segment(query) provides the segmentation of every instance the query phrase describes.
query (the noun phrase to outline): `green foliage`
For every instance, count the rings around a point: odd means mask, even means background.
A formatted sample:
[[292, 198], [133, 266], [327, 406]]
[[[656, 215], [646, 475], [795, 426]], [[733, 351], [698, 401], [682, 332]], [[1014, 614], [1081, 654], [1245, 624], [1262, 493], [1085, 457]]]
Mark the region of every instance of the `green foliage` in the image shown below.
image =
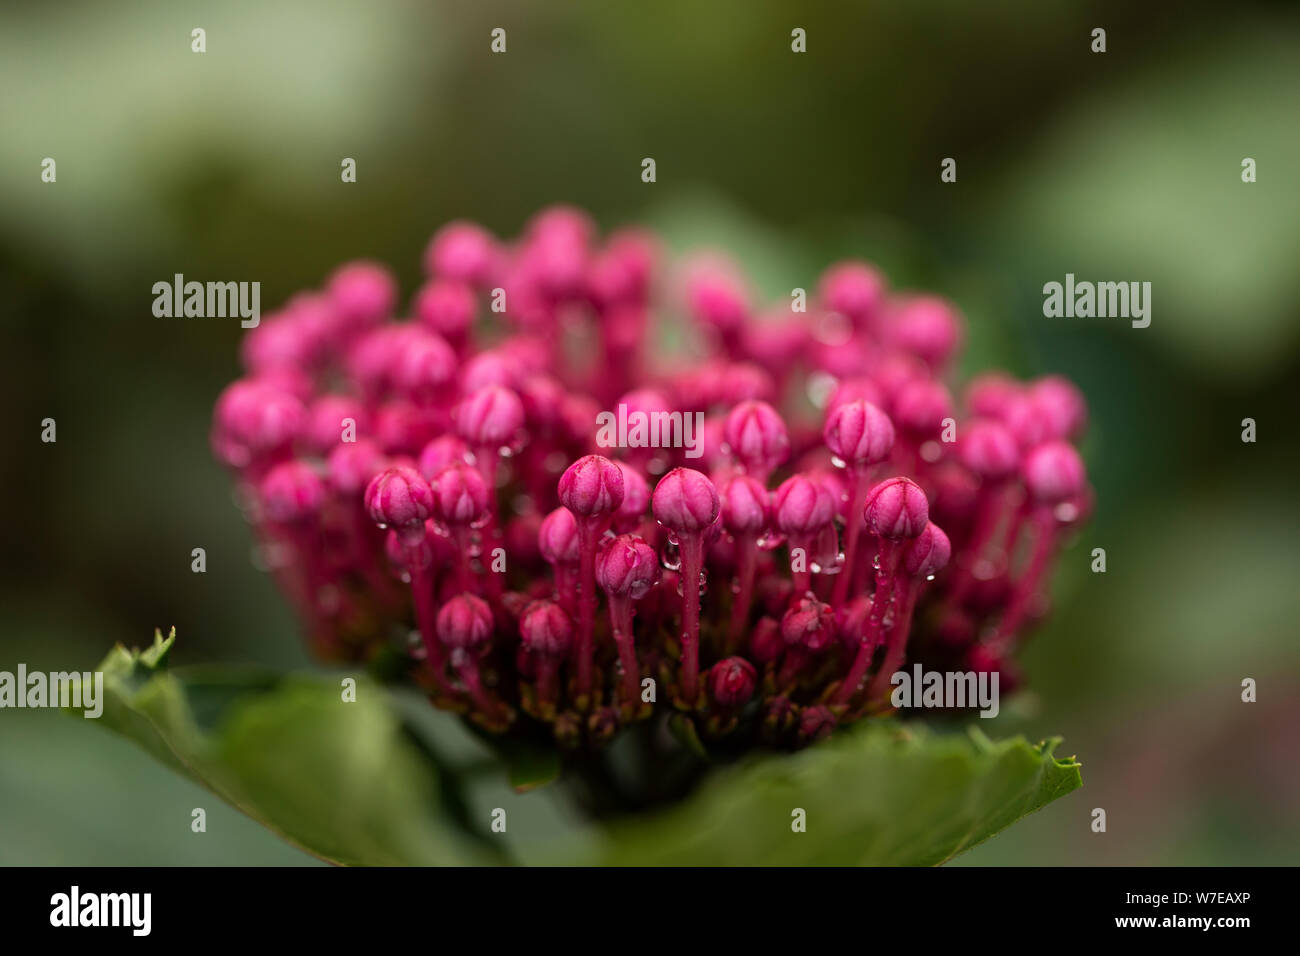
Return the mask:
[[[345, 701], [339, 685], [328, 675], [282, 675], [260, 670], [166, 669], [174, 634], [142, 652], [116, 647], [104, 661], [106, 701], [102, 722], [144, 746], [154, 757], [197, 781], [293, 844], [333, 863], [378, 865], [432, 865], [504, 862], [504, 845], [471, 820], [458, 775], [411, 723], [386, 690], [359, 678], [355, 701]], [[994, 743], [976, 730], [964, 737], [939, 735], [885, 721], [874, 721], [841, 733], [799, 754], [760, 756], [719, 772], [683, 802], [661, 813], [620, 820], [602, 829], [589, 851], [575, 853], [569, 840], [553, 853], [525, 853], [556, 863], [659, 864], [876, 864], [931, 865], [943, 862], [1081, 785], [1078, 763], [1052, 757], [1056, 739], [1034, 747], [1021, 738]], [[517, 791], [529, 791], [555, 778], [559, 759], [538, 747], [503, 746], [497, 768]], [[797, 807], [806, 813], [806, 832], [792, 832], [792, 813]]]

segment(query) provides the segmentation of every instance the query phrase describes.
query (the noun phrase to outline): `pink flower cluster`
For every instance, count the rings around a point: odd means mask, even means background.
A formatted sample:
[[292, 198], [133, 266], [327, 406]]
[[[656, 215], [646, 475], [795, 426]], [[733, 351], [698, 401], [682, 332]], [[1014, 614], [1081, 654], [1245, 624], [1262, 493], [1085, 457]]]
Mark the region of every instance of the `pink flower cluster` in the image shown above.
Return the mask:
[[[212, 438], [215, 454], [238, 475], [247, 512], [271, 568], [297, 607], [315, 651], [328, 661], [363, 660], [394, 646], [432, 701], [496, 732], [548, 725], [562, 745], [600, 744], [623, 726], [673, 708], [691, 714], [699, 734], [797, 747], [861, 716], [889, 711], [890, 676], [907, 662], [933, 669], [1001, 672], [1003, 690], [1016, 681], [1013, 653], [1045, 608], [1048, 576], [1064, 536], [1088, 515], [1092, 497], [1074, 442], [1085, 427], [1086, 405], [1073, 385], [1056, 376], [1023, 383], [997, 373], [976, 377], [954, 398], [949, 378], [963, 328], [954, 306], [935, 296], [898, 294], [865, 262], [842, 262], [825, 271], [804, 312], [786, 305], [761, 312], [742, 274], [725, 261], [698, 260], [665, 281], [655, 239], [637, 230], [601, 239], [583, 212], [558, 206], [538, 214], [513, 243], [464, 221], [441, 228], [425, 251], [426, 280], [398, 319], [398, 284], [382, 266], [361, 261], [343, 266], [317, 291], [300, 294], [247, 335], [241, 355], [247, 372], [217, 400]], [[620, 405], [648, 415], [703, 414], [699, 448], [597, 448], [597, 415]]]

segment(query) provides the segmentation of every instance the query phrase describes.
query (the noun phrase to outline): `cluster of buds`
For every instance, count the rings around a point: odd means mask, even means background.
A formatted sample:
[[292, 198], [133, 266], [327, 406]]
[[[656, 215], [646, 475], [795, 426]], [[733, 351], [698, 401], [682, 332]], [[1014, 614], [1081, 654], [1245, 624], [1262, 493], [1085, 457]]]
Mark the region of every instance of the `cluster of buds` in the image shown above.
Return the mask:
[[[905, 665], [1000, 674], [1004, 691], [1017, 680], [1013, 655], [1045, 609], [1049, 571], [1064, 537], [1090, 512], [1091, 496], [1074, 442], [1085, 427], [1086, 409], [1079, 391], [1058, 376], [1023, 383], [1000, 374], [979, 376], [954, 397], [949, 373], [963, 334], [957, 310], [939, 297], [894, 293], [867, 263], [843, 262], [828, 269], [805, 307], [758, 310], [742, 273], [722, 260], [698, 260], [663, 282], [656, 241], [641, 231], [615, 232], [602, 242], [584, 213], [557, 206], [539, 213], [515, 242], [500, 241], [473, 223], [452, 223], [435, 234], [424, 256], [425, 282], [401, 314], [396, 280], [379, 264], [352, 262], [249, 332], [241, 354], [246, 371], [217, 401], [212, 440], [217, 457], [235, 473], [265, 561], [296, 605], [314, 650], [327, 661], [359, 661], [392, 649], [437, 707], [457, 711], [490, 732], [551, 733], [563, 747], [597, 747], [623, 727], [677, 711], [690, 715], [700, 738], [798, 747], [850, 721], [890, 710], [891, 675]], [[599, 415], [611, 407], [675, 423], [701, 422], [693, 447], [599, 447]], [[684, 342], [671, 353], [651, 341]]]

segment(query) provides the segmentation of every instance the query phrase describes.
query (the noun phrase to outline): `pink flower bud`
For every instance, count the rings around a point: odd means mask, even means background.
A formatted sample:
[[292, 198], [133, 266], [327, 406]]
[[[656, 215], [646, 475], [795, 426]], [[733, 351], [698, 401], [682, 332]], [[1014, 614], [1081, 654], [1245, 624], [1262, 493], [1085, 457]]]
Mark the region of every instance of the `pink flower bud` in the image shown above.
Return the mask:
[[647, 481], [640, 471], [628, 464], [621, 462], [615, 462], [622, 474], [624, 491], [623, 500], [616, 513], [614, 523], [618, 531], [631, 530], [638, 526], [645, 515], [651, 501], [651, 490]]
[[397, 284], [389, 271], [378, 263], [357, 261], [340, 266], [327, 281], [326, 290], [331, 301], [347, 325], [354, 328], [372, 327], [384, 321], [392, 314], [397, 299]]
[[496, 255], [494, 238], [479, 225], [468, 222], [459, 221], [450, 223], [438, 230], [425, 252], [424, 263], [426, 273], [447, 279], [483, 286], [489, 279]]
[[395, 387], [413, 397], [427, 396], [452, 382], [457, 368], [457, 359], [454, 350], [439, 336], [431, 332], [412, 330], [391, 366], [391, 380]]
[[1054, 375], [1039, 379], [1030, 386], [1030, 399], [1040, 410], [1048, 422], [1051, 436], [1060, 439], [1070, 439], [1078, 437], [1084, 430], [1087, 420], [1087, 406], [1082, 394], [1073, 384], [1063, 377]]
[[859, 328], [866, 327], [879, 310], [885, 296], [885, 281], [879, 272], [865, 263], [854, 261], [848, 261], [834, 264], [822, 275], [819, 285], [819, 300], [826, 309], [843, 315]]
[[837, 383], [826, 404], [826, 410], [828, 418], [841, 405], [854, 401], [861, 400], [878, 407], [882, 405], [884, 400], [880, 388], [870, 380], [865, 378], [845, 378]]
[[302, 402], [290, 394], [256, 381], [240, 380], [227, 387], [219, 397], [214, 413], [213, 447], [224, 462], [231, 467], [243, 468], [253, 461], [287, 449], [304, 427], [306, 415]]
[[1061, 441], [1052, 441], [1039, 446], [1029, 453], [1023, 464], [1022, 470], [1026, 486], [1033, 497], [1043, 503], [1054, 504], [1078, 495], [1084, 489], [1085, 471], [1083, 463], [1077, 451], [1068, 443]]
[[755, 474], [765, 476], [789, 458], [790, 444], [786, 425], [774, 408], [765, 402], [750, 400], [736, 405], [727, 416], [724, 428], [724, 437], [733, 455]]
[[976, 419], [965, 426], [961, 434], [958, 449], [961, 462], [974, 473], [986, 479], [997, 480], [1015, 472], [1020, 463], [1020, 449], [1011, 431], [1002, 424], [992, 419]]
[[535, 600], [527, 605], [520, 620], [520, 632], [521, 642], [528, 651], [536, 655], [553, 658], [561, 658], [567, 654], [571, 645], [573, 629], [569, 617], [559, 605], [549, 600]]
[[708, 679], [708, 685], [711, 697], [720, 708], [731, 710], [741, 707], [752, 698], [757, 682], [756, 670], [750, 662], [740, 657], [730, 657], [719, 661], [711, 668]]
[[633, 535], [622, 535], [615, 538], [601, 553], [596, 562], [596, 576], [598, 584], [613, 597], [629, 597], [633, 600], [639, 600], [645, 596], [658, 579], [659, 566], [657, 553], [645, 541]]
[[344, 420], [351, 419], [353, 437], [365, 431], [368, 423], [368, 416], [364, 405], [357, 399], [350, 396], [328, 394], [317, 397], [308, 410], [304, 438], [311, 450], [321, 454], [326, 454], [343, 440]]
[[899, 540], [917, 537], [928, 525], [928, 501], [920, 486], [908, 478], [897, 477], [883, 480], [869, 490], [864, 512], [864, 517], [868, 530], [882, 539]]
[[890, 418], [877, 406], [867, 401], [859, 399], [840, 404], [829, 414], [823, 432], [824, 439], [833, 454], [842, 461], [859, 467], [876, 464], [888, 458], [895, 440], [895, 431]]
[[473, 289], [462, 281], [434, 280], [425, 284], [418, 293], [414, 305], [415, 316], [425, 328], [450, 342], [463, 343], [477, 313], [478, 305]]
[[433, 496], [428, 484], [418, 471], [406, 466], [394, 466], [376, 475], [365, 491], [365, 503], [367, 511], [373, 521], [382, 528], [391, 527], [401, 529], [416, 527], [423, 528], [423, 522], [433, 514]]
[[260, 485], [260, 493], [266, 516], [272, 522], [290, 524], [310, 520], [318, 514], [325, 498], [324, 484], [315, 471], [302, 461], [288, 461], [275, 466], [266, 474]]
[[538, 546], [543, 557], [550, 565], [577, 564], [580, 558], [579, 538], [576, 520], [572, 512], [563, 506], [549, 513], [541, 523], [538, 533]]
[[478, 390], [460, 403], [455, 414], [456, 430], [471, 446], [493, 448], [508, 447], [517, 441], [524, 419], [522, 403], [514, 392], [501, 386], [491, 385]]
[[1026, 393], [1010, 400], [1000, 418], [1015, 437], [1021, 448], [1028, 450], [1054, 438], [1054, 425], [1049, 409]]
[[1020, 398], [1023, 393], [1023, 386], [1008, 375], [998, 372], [992, 372], [979, 375], [972, 379], [966, 390], [966, 405], [974, 415], [1002, 419], [1012, 403]]
[[836, 504], [831, 495], [823, 484], [804, 474], [796, 474], [782, 483], [777, 489], [773, 498], [773, 509], [775, 524], [785, 534], [809, 534], [817, 531], [831, 522], [836, 512]]
[[951, 545], [947, 536], [940, 528], [932, 523], [928, 523], [923, 531], [909, 542], [904, 551], [903, 560], [903, 567], [907, 574], [916, 577], [929, 578], [945, 567], [951, 556]]
[[387, 461], [381, 449], [375, 442], [363, 438], [355, 442], [339, 443], [331, 451], [327, 460], [327, 472], [330, 485], [340, 496], [357, 500], [371, 480], [386, 467]]
[[758, 480], [748, 475], [738, 474], [730, 477], [722, 484], [719, 495], [722, 520], [727, 530], [733, 534], [755, 534], [762, 531], [768, 523], [770, 508], [768, 492]]
[[439, 610], [436, 621], [436, 631], [441, 642], [449, 648], [473, 651], [482, 647], [490, 641], [493, 631], [493, 618], [488, 603], [473, 594], [461, 594], [452, 598]]
[[760, 402], [770, 401], [775, 396], [776, 388], [772, 375], [765, 369], [756, 364], [748, 362], [727, 363], [721, 370], [716, 385], [715, 397], [717, 402], [730, 405], [749, 401]]
[[241, 359], [250, 372], [260, 375], [279, 368], [310, 369], [318, 363], [326, 339], [325, 331], [313, 321], [302, 317], [303, 313], [287, 312], [274, 316], [268, 316], [246, 334], [241, 345]]
[[661, 479], [654, 491], [652, 499], [652, 507], [655, 518], [662, 525], [680, 534], [697, 534], [711, 527], [717, 519], [720, 509], [720, 500], [714, 485], [704, 474], [689, 468], [678, 467], [671, 470]]
[[893, 418], [899, 427], [917, 435], [932, 436], [939, 433], [943, 420], [952, 414], [952, 399], [946, 387], [937, 381], [925, 379], [914, 379], [899, 389], [893, 401]]
[[954, 306], [942, 298], [931, 296], [919, 296], [905, 301], [893, 316], [888, 328], [888, 340], [898, 348], [922, 359], [934, 370], [945, 366], [961, 340], [961, 321]]
[[786, 612], [781, 621], [781, 631], [784, 642], [790, 646], [798, 646], [814, 653], [822, 651], [834, 640], [836, 633], [835, 613], [831, 607], [810, 597], [800, 600]]
[[419, 470], [426, 479], [431, 479], [446, 466], [455, 463], [469, 463], [469, 447], [457, 436], [448, 434], [440, 436], [427, 443], [419, 455], [418, 464]]
[[488, 515], [491, 498], [489, 490], [482, 476], [478, 470], [462, 462], [454, 462], [447, 465], [430, 480], [430, 487], [433, 498], [433, 512], [438, 519], [450, 527], [466, 527], [483, 521]]
[[576, 516], [583, 518], [601, 518], [610, 516], [617, 512], [624, 500], [625, 494], [623, 472], [616, 464], [599, 455], [588, 455], [571, 464], [562, 475], [558, 484], [559, 501]]
[[829, 708], [823, 705], [813, 705], [803, 709], [799, 717], [799, 727], [798, 732], [801, 739], [813, 741], [829, 736], [836, 724], [836, 718]]
[[735, 333], [747, 322], [750, 312], [747, 293], [743, 283], [730, 264], [705, 257], [691, 264], [687, 269], [686, 292], [688, 308], [696, 320], [726, 335]]

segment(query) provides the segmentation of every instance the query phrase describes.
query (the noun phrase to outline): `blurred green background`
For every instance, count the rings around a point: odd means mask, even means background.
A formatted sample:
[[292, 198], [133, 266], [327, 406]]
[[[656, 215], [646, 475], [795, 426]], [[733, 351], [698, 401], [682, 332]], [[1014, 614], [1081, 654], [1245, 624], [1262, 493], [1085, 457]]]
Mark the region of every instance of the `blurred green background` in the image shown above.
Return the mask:
[[[413, 291], [424, 241], [441, 222], [464, 215], [511, 235], [537, 207], [559, 200], [586, 206], [605, 228], [636, 221], [658, 228], [677, 252], [704, 245], [731, 248], [770, 295], [812, 285], [822, 266], [846, 255], [877, 260], [898, 286], [932, 288], [958, 301], [970, 320], [964, 373], [997, 364], [1023, 375], [1060, 371], [1081, 384], [1094, 414], [1085, 451], [1100, 500], [1095, 520], [1060, 565], [1054, 617], [1025, 655], [1030, 686], [986, 733], [1062, 734], [1083, 763], [1085, 787], [958, 860], [963, 864], [1298, 863], [1300, 710], [1296, 381], [1300, 342], [1300, 14], [1292, 4], [851, 2], [321, 2], [134, 0], [109, 4], [9, 2], [0, 13], [0, 222], [5, 540], [0, 569], [0, 669], [90, 669], [114, 641], [146, 644], [155, 626], [179, 628], [175, 663], [227, 660], [307, 667], [287, 608], [250, 562], [250, 538], [206, 445], [211, 402], [237, 371], [235, 320], [153, 318], [151, 284], [172, 275], [261, 281], [264, 311], [359, 255], [387, 261]], [[45, 711], [0, 711], [0, 864], [314, 863], [92, 723]], [[1152, 326], [1141, 331], [1120, 320], [1045, 320], [1040, 287], [1064, 276], [1152, 282]], [[1090, 548], [1107, 549], [1107, 574], [1088, 573]], [[208, 833], [190, 833], [190, 808], [208, 809]], [[507, 29], [508, 53], [489, 53], [491, 28]], [[208, 573], [190, 573], [190, 550], [207, 548]], [[1258, 680], [1259, 703], [1240, 703], [1242, 678]], [[358, 183], [340, 183], [341, 158], [357, 159]], [[57, 419], [57, 444], [39, 442], [42, 418]], [[1091, 808], [1107, 809], [1108, 832], [1090, 832]], [[958, 183], [940, 183], [939, 164], [957, 158]], [[644, 156], [657, 159], [658, 183], [639, 181]], [[190, 53], [191, 28], [207, 30], [207, 53]], [[1258, 443], [1240, 441], [1242, 418], [1258, 420]], [[1107, 29], [1107, 53], [1090, 53], [1092, 28]], [[1241, 183], [1242, 158], [1258, 161], [1258, 183]], [[790, 52], [792, 28], [807, 30], [807, 54]], [[57, 159], [57, 184], [39, 181], [45, 156]]]

